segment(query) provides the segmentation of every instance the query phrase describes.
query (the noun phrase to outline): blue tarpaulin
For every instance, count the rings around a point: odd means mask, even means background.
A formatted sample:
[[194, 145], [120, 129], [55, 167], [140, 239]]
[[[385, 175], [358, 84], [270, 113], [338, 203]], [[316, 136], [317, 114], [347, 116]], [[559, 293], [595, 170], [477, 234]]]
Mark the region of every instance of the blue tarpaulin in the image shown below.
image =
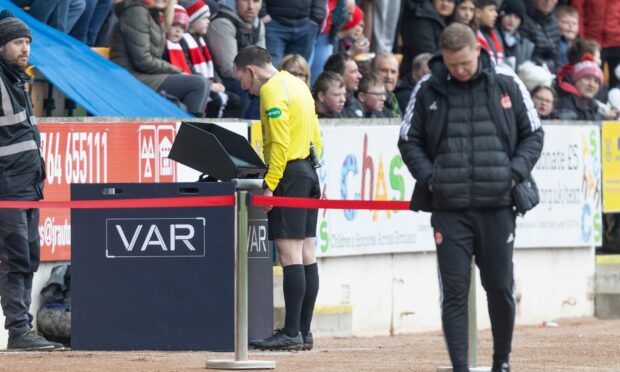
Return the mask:
[[179, 108], [131, 75], [128, 71], [92, 51], [88, 46], [61, 32], [35, 19], [8, 0], [0, 0], [0, 9], [9, 9], [31, 28], [33, 37], [30, 62], [57, 88], [91, 114], [97, 116], [171, 117], [188, 117], [191, 116]]

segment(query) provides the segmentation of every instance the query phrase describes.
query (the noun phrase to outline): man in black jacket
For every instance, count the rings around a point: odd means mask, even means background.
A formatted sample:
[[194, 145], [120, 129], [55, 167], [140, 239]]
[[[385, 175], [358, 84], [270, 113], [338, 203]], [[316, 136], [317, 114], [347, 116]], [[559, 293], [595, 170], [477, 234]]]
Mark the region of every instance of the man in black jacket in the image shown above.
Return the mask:
[[525, 19], [519, 29], [520, 34], [534, 43], [534, 50], [532, 55], [532, 59], [535, 63], [540, 65], [545, 64], [552, 73], [554, 73], [561, 68], [561, 64], [559, 52], [559, 47], [561, 36], [558, 21], [553, 12], [558, 0], [528, 0], [526, 3], [526, 14]]
[[467, 25], [453, 24], [444, 29], [439, 39], [440, 55], [430, 61], [432, 74], [424, 77], [413, 92], [402, 126], [399, 147], [403, 159], [416, 180], [411, 209], [431, 211], [439, 267], [443, 329], [454, 371], [467, 371], [468, 329], [467, 301], [472, 255], [480, 270], [482, 283], [487, 293], [489, 312], [494, 340], [493, 371], [508, 371], [515, 312], [513, 268], [512, 261], [516, 213], [513, 209], [512, 189], [518, 183], [527, 179], [542, 150], [543, 134], [537, 114], [525, 86], [505, 67], [494, 68], [488, 54], [480, 49], [473, 32]]
[[[43, 198], [44, 163], [40, 155], [40, 135], [34, 119], [29, 95], [25, 85], [29, 79], [23, 70], [28, 64], [30, 49], [31, 33], [27, 25], [5, 10], [0, 15], [0, 99], [2, 103], [0, 118], [0, 200], [38, 200]], [[40, 250], [38, 229], [39, 209], [2, 209], [0, 211], [0, 300], [5, 318], [5, 328], [9, 331], [8, 349], [19, 350], [29, 350], [52, 349], [60, 345], [49, 342], [34, 330], [32, 323], [33, 318], [29, 311], [33, 276], [39, 265]]]

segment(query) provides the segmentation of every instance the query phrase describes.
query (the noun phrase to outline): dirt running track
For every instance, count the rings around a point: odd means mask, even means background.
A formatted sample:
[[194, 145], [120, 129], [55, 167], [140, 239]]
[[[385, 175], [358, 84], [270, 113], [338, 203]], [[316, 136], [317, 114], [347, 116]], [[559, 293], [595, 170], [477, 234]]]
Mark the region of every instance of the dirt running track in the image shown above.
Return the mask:
[[[435, 371], [437, 366], [448, 365], [448, 358], [440, 331], [387, 337], [359, 338], [320, 338], [315, 341], [315, 349], [309, 352], [286, 353], [250, 352], [250, 359], [264, 359], [277, 361], [277, 371]], [[620, 320], [600, 320], [592, 318], [578, 318], [559, 321], [559, 328], [541, 328], [533, 326], [517, 326], [513, 344], [512, 371], [620, 371]], [[0, 370], [13, 372], [22, 371], [107, 371], [204, 371], [206, 359], [222, 359], [233, 358], [233, 353], [185, 352], [93, 352], [66, 351], [62, 352], [0, 352]], [[486, 330], [479, 333], [480, 365], [490, 365], [491, 343], [490, 331]]]

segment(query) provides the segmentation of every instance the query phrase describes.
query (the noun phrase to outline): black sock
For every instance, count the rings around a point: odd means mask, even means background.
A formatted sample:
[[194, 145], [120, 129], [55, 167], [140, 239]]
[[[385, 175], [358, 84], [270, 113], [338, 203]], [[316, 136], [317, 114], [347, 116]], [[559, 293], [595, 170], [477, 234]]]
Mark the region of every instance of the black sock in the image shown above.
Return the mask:
[[306, 287], [304, 266], [299, 264], [283, 267], [283, 287], [285, 307], [285, 315], [284, 332], [290, 337], [297, 337], [300, 326], [300, 315]]
[[304, 266], [305, 274], [305, 284], [306, 288], [301, 310], [300, 331], [304, 334], [310, 331], [312, 318], [316, 299], [319, 288], [319, 276], [317, 263]]

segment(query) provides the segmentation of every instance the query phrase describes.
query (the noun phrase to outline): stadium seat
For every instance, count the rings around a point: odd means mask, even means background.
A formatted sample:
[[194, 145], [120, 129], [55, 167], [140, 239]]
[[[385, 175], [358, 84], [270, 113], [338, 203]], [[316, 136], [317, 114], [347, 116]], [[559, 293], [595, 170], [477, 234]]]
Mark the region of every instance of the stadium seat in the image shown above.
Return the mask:
[[110, 57], [110, 48], [108, 47], [93, 47], [92, 50], [107, 59], [111, 58]]

